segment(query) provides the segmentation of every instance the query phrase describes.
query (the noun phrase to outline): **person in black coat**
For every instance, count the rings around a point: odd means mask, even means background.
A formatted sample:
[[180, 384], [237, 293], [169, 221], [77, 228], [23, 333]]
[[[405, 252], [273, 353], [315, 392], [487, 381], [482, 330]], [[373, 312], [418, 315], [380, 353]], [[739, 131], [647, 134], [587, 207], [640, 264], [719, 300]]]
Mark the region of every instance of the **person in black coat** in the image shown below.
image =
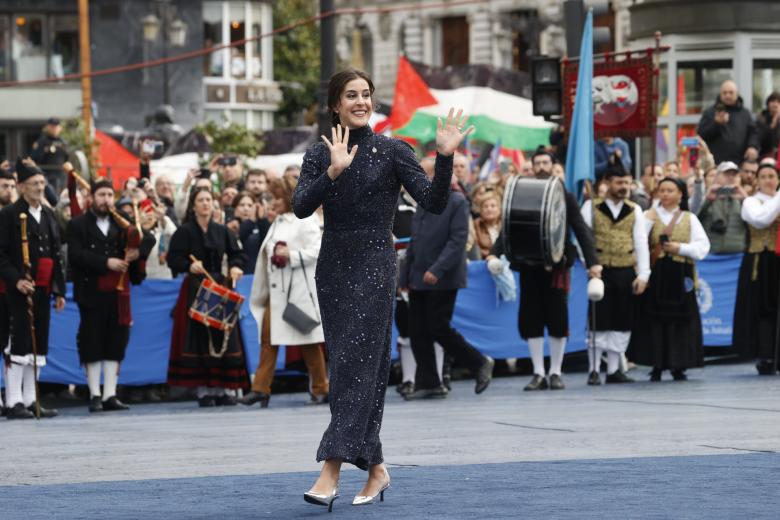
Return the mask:
[[[110, 213], [114, 208], [114, 191], [110, 181], [102, 179], [92, 185], [92, 205], [88, 211], [70, 221], [67, 228], [68, 258], [73, 280], [73, 296], [79, 307], [80, 317], [77, 342], [80, 361], [86, 368], [88, 384], [91, 396], [89, 412], [124, 410], [128, 407], [115, 396], [120, 364], [124, 357], [129, 338], [132, 319], [130, 308], [130, 285], [141, 284], [145, 277], [144, 264], [156, 240], [147, 230], [136, 236], [138, 243], [128, 247], [128, 234], [137, 233], [135, 224], [128, 218], [119, 219]], [[103, 373], [104, 383], [102, 393], [100, 386], [101, 368]]]
[[[224, 226], [213, 221], [212, 216], [214, 209], [212, 192], [207, 188], [196, 188], [191, 192], [188, 210], [183, 223], [176, 231], [171, 239], [167, 262], [174, 276], [185, 275], [174, 313], [174, 328], [172, 338], [168, 377], [168, 384], [197, 389], [200, 407], [212, 407], [218, 405], [236, 405], [235, 390], [248, 387], [249, 381], [244, 353], [238, 327], [233, 328], [225, 344], [224, 331], [211, 328], [191, 318], [187, 314], [207, 273], [218, 283], [229, 287], [242, 276], [246, 263], [246, 256], [240, 248], [234, 235]], [[227, 277], [222, 274], [222, 263], [226, 255], [230, 273]], [[226, 351], [221, 355], [216, 355], [224, 346]]]
[[44, 127], [43, 132], [33, 145], [31, 154], [31, 158], [43, 171], [48, 183], [53, 189], [57, 197], [65, 187], [66, 183], [66, 175], [63, 169], [63, 165], [68, 159], [68, 150], [64, 141], [60, 136], [62, 129], [60, 120], [56, 118], [50, 118]]
[[445, 211], [439, 215], [418, 208], [412, 220], [411, 241], [401, 273], [400, 287], [404, 290], [409, 290], [409, 325], [411, 344], [417, 366], [414, 391], [404, 396], [407, 400], [447, 397], [447, 391], [440, 380], [437, 372], [434, 342], [439, 343], [446, 353], [473, 372], [477, 381], [475, 392], [480, 393], [486, 389], [491, 379], [494, 362], [490, 357], [483, 355], [450, 326], [458, 290], [467, 286], [466, 244], [468, 237], [470, 205], [464, 195], [458, 191], [452, 190]]
[[[18, 160], [16, 166], [21, 196], [16, 202], [0, 211], [0, 276], [6, 288], [5, 294], [6, 308], [10, 318], [10, 346], [6, 353], [9, 363], [6, 391], [9, 419], [32, 418], [36, 395], [35, 388], [38, 367], [46, 365], [52, 294], [55, 298], [57, 311], [63, 310], [65, 303], [65, 279], [60, 253], [61, 244], [55, 213], [42, 204], [46, 182], [43, 172], [30, 160]], [[25, 219], [32, 281], [26, 280], [22, 248], [22, 215]], [[32, 295], [37, 356], [33, 354], [27, 298]], [[41, 408], [41, 417], [54, 417], [58, 412]]]
[[727, 80], [720, 86], [720, 93], [714, 105], [705, 110], [702, 114], [697, 132], [706, 142], [715, 159], [715, 163], [719, 164], [725, 161], [730, 161], [740, 164], [744, 158], [754, 160], [758, 159], [759, 138], [751, 112], [743, 106], [743, 99], [738, 95], [737, 86], [733, 81]]
[[775, 158], [780, 140], [780, 92], [774, 91], [766, 98], [766, 107], [757, 118], [756, 124], [760, 146], [760, 156]]
[[[8, 343], [10, 327], [10, 320], [9, 313], [5, 299], [6, 287], [0, 276], [0, 355], [3, 349]], [[5, 163], [0, 166], [0, 210], [8, 206], [12, 203], [13, 190], [15, 189], [15, 180], [9, 169], [5, 168]], [[0, 396], [0, 416], [5, 416], [7, 412], [5, 404]]]
[[[526, 391], [564, 388], [561, 376], [561, 367], [569, 330], [567, 298], [570, 280], [570, 269], [577, 255], [576, 248], [570, 239], [569, 231], [573, 231], [583, 253], [590, 277], [600, 277], [601, 267], [598, 263], [592, 231], [583, 220], [574, 194], [566, 192], [566, 243], [564, 257], [561, 262], [550, 269], [543, 265], [533, 265], [510, 258], [511, 269], [520, 272], [519, 332], [522, 338], [527, 340], [535, 373], [530, 383], [525, 387]], [[548, 151], [540, 150], [533, 157], [532, 162], [536, 178], [548, 178], [552, 175], [553, 157]], [[550, 340], [550, 382], [545, 378], [544, 357], [544, 331], [546, 326]], [[502, 230], [487, 259], [488, 263], [505, 253]]]

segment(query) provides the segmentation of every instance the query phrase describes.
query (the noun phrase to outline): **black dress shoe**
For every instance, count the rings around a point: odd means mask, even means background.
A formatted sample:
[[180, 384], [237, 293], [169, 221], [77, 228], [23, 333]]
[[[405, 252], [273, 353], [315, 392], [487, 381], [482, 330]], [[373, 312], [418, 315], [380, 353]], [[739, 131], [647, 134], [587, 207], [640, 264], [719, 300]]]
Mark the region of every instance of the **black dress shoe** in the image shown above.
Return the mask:
[[95, 396], [90, 398], [89, 412], [93, 413], [96, 412], [101, 412], [104, 410], [102, 400], [100, 396]]
[[524, 387], [524, 391], [531, 391], [544, 390], [548, 389], [548, 383], [546, 377], [535, 374], [530, 382]]
[[6, 416], [8, 420], [21, 419], [32, 419], [36, 416], [24, 407], [23, 403], [17, 403], [9, 409]]
[[681, 370], [675, 370], [671, 371], [674, 381], [687, 381], [688, 379], [686, 374], [685, 373], [684, 369], [679, 369]]
[[587, 385], [593, 386], [597, 386], [601, 385], [600, 374], [596, 371], [591, 371], [588, 377], [587, 381]]
[[485, 356], [485, 361], [478, 371], [476, 376], [475, 393], [479, 394], [486, 390], [492, 380], [495, 361], [489, 356]]
[[414, 383], [410, 381], [406, 381], [396, 387], [397, 392], [402, 396], [407, 395], [415, 391]]
[[662, 379], [662, 370], [660, 369], [655, 368], [651, 371], [650, 376], [650, 381], [653, 382], [660, 382]]
[[776, 371], [771, 360], [761, 360], [755, 365], [759, 375], [774, 375]]
[[606, 378], [606, 383], [610, 384], [613, 383], [632, 383], [636, 381], [629, 377], [624, 373], [619, 370], [612, 374], [608, 374]]
[[218, 406], [235, 406], [238, 404], [237, 399], [233, 396], [228, 394], [224, 394], [219, 396], [215, 400], [215, 404]]
[[404, 396], [404, 399], [408, 401], [418, 400], [435, 399], [441, 399], [446, 398], [449, 392], [443, 385], [439, 385], [441, 386], [435, 388], [429, 389], [418, 389], [413, 392], [409, 394]]
[[[58, 416], [58, 410], [54, 409], [48, 409], [41, 406], [40, 409], [40, 418], [52, 418]], [[35, 403], [26, 408], [35, 415]]]
[[270, 400], [270, 395], [260, 392], [251, 391], [245, 395], [237, 400], [241, 404], [249, 406], [253, 405], [259, 402], [261, 408], [267, 408]]
[[117, 411], [128, 410], [129, 406], [126, 405], [119, 400], [116, 396], [113, 396], [108, 399], [102, 402], [103, 410], [106, 411]]
[[309, 405], [323, 405], [329, 403], [329, 399], [327, 394], [320, 394], [318, 395], [312, 395], [310, 399], [307, 403]]
[[198, 399], [199, 408], [200, 407], [214, 407], [216, 406], [215, 397], [211, 395], [207, 395]]
[[7, 414], [9, 409], [8, 408], [4, 406], [0, 406], [0, 417], [6, 417]]
[[565, 385], [563, 384], [561, 376], [557, 374], [552, 374], [549, 378], [549, 386], [551, 390], [561, 390], [565, 389]]

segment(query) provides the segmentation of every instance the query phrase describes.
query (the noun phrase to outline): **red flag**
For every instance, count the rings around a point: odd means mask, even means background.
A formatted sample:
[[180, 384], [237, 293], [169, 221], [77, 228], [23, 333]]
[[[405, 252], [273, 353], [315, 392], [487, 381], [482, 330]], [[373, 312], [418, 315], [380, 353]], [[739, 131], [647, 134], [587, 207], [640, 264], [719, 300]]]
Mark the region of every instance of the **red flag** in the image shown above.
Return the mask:
[[426, 83], [402, 54], [399, 59], [395, 90], [390, 117], [378, 125], [375, 131], [381, 131], [389, 125], [393, 130], [397, 130], [408, 123], [418, 108], [438, 104], [437, 100], [431, 93]]

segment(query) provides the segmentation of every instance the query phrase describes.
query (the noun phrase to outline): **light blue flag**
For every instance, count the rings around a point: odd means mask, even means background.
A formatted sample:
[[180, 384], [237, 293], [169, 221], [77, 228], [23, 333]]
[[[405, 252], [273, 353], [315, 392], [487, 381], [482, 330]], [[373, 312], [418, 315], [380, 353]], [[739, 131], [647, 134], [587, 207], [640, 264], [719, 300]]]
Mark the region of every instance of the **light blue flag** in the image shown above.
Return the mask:
[[592, 38], [593, 16], [590, 10], [587, 15], [582, 37], [576, 93], [570, 126], [569, 141], [566, 159], [566, 188], [575, 195], [581, 204], [583, 196], [583, 185], [585, 180], [595, 181], [595, 174], [593, 114], [592, 86], [593, 70], [593, 43]]

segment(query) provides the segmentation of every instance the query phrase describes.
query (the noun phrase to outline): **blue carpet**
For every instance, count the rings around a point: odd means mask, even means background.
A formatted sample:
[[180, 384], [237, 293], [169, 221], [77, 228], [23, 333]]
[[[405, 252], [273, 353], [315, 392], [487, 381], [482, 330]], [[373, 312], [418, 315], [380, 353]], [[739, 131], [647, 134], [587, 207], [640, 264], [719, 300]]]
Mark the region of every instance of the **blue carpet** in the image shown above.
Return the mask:
[[[482, 465], [390, 468], [393, 481], [384, 503], [359, 508], [350, 506], [352, 496], [361, 489], [365, 473], [353, 471], [343, 473], [342, 498], [336, 501], [332, 518], [432, 519], [445, 518], [544, 518], [689, 519], [780, 518], [780, 454], [760, 454], [695, 456], [488, 464]], [[306, 504], [301, 497], [316, 476], [313, 472], [243, 476], [212, 477], [34, 486], [0, 486], [0, 519], [124, 519], [149, 518], [170, 519], [329, 518], [326, 508]]]

